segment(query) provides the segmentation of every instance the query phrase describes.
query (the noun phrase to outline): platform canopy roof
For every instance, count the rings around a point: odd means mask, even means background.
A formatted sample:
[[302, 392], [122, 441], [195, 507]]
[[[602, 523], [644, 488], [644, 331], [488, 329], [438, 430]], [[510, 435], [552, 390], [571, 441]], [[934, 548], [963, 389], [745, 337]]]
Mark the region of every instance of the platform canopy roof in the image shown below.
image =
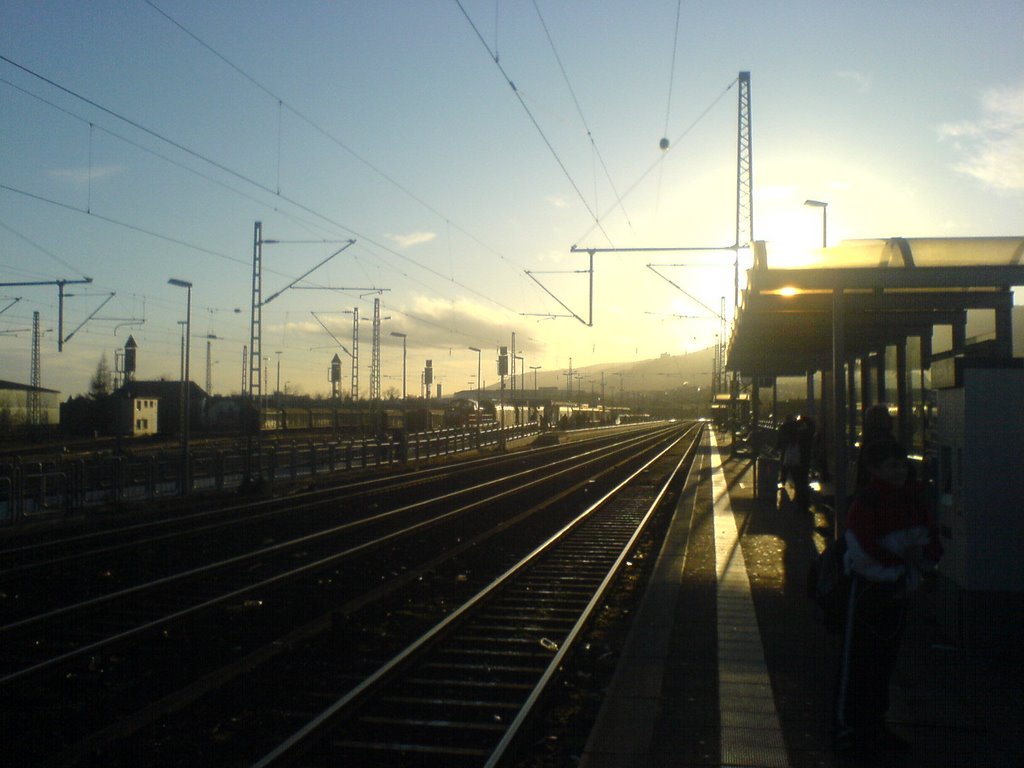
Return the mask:
[[832, 368], [833, 309], [840, 311], [844, 360], [854, 359], [914, 336], [930, 339], [934, 326], [963, 324], [968, 309], [995, 310], [997, 344], [1009, 344], [1012, 287], [1024, 285], [1024, 237], [988, 237], [984, 238], [896, 238], [847, 241], [836, 246], [806, 251], [776, 248], [761, 241], [753, 243], [754, 258], [733, 329], [727, 357], [727, 368], [746, 376], [787, 376]]

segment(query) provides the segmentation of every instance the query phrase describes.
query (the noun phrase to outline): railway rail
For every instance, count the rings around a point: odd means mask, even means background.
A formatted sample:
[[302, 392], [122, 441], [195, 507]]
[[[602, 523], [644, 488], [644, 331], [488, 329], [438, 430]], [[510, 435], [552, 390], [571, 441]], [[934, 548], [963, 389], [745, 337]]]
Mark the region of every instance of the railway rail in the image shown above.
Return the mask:
[[[493, 477], [442, 493], [427, 493], [433, 483], [451, 487], [454, 478], [443, 471], [405, 479], [405, 492], [385, 491], [372, 483], [304, 501], [295, 501], [289, 516], [265, 509], [266, 521], [300, 518], [294, 507], [308, 502], [312, 510], [334, 505], [334, 525], [295, 535], [282, 528], [276, 541], [224, 558], [222, 547], [208, 547], [213, 561], [109, 591], [102, 590], [31, 615], [20, 615], [0, 625], [0, 693], [8, 702], [3, 729], [26, 736], [11, 754], [19, 763], [74, 765], [103, 753], [101, 764], [109, 765], [114, 743], [153, 728], [169, 712], [180, 711], [219, 691], [226, 702], [245, 675], [293, 666], [296, 648], [318, 647], [341, 631], [349, 648], [357, 649], [359, 664], [348, 663], [347, 679], [362, 673], [357, 669], [393, 652], [409, 634], [449, 612], [450, 605], [432, 606], [375, 639], [371, 653], [357, 647], [374, 621], [365, 617], [389, 600], [430, 601], [430, 596], [409, 597], [408, 592], [436, 582], [437, 574], [477, 557], [469, 576], [454, 580], [459, 594], [479, 587], [484, 573], [504, 563], [483, 551], [508, 538], [508, 531], [540, 526], [538, 510], [551, 508], [552, 499], [585, 492], [643, 443], [664, 437], [644, 431], [614, 447], [593, 446], [573, 452], [585, 456], [586, 478], [550, 453], [538, 453], [543, 471], [517, 460], [518, 466], [499, 478], [484, 462], [476, 469]], [[0, 578], [39, 574], [56, 561], [99, 564], [98, 547], [88, 555], [68, 553], [25, 559], [4, 571]], [[212, 511], [179, 533], [185, 541], [232, 538], [233, 512], [220, 519]], [[134, 530], [151, 546], [155, 539], [177, 540], [179, 534], [155, 524]], [[338, 521], [340, 500], [361, 497], [373, 507]], [[127, 533], [124, 539], [105, 551], [110, 559], [138, 551]], [[61, 569], [80, 582], [88, 570]], [[323, 650], [302, 664], [322, 663]], [[428, 497], [413, 501], [402, 498], [402, 492]], [[59, 729], [65, 741], [58, 743], [53, 734]], [[523, 510], [509, 517], [509, 506]], [[219, 758], [206, 764], [227, 764]]]
[[395, 474], [387, 474], [294, 491], [283, 497], [237, 503], [209, 503], [200, 510], [177, 507], [162, 515], [109, 526], [69, 527], [67, 534], [49, 531], [10, 540], [0, 548], [0, 624], [4, 625], [69, 604], [169, 576], [275, 542], [304, 541], [306, 535], [319, 535], [340, 524], [369, 523], [389, 506], [401, 506], [408, 498], [422, 498], [485, 477], [499, 477], [508, 472], [527, 473], [533, 466], [562, 464], [577, 460], [618, 441], [632, 429], [612, 435], [601, 434], [567, 444], [446, 464]]
[[258, 768], [302, 763], [316, 765], [358, 764], [391, 765], [496, 766], [505, 764], [517, 739], [595, 614], [647, 525], [692, 455], [696, 442], [692, 437], [685, 453], [670, 457], [673, 442], [447, 617], [302, 726], [254, 765]]

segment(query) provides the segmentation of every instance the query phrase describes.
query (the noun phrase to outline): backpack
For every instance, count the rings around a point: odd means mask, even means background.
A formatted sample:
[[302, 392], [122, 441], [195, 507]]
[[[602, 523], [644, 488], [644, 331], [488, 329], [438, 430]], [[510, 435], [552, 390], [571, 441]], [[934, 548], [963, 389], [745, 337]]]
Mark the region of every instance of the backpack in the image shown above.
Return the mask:
[[814, 604], [816, 616], [830, 634], [838, 634], [842, 629], [845, 622], [851, 579], [845, 570], [844, 559], [846, 548], [845, 535], [837, 539], [831, 540], [813, 562], [808, 574], [807, 585], [807, 594]]

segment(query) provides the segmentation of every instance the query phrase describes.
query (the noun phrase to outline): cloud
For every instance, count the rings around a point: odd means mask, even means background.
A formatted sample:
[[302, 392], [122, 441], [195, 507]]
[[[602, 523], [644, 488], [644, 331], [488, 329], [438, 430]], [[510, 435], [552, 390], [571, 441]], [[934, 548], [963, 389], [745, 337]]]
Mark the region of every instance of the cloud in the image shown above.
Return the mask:
[[552, 206], [559, 209], [568, 207], [569, 203], [561, 196], [550, 195], [545, 198], [546, 202]]
[[436, 238], [437, 234], [433, 232], [413, 232], [406, 234], [386, 234], [385, 236], [396, 244], [399, 248], [407, 248], [416, 245], [429, 242]]
[[855, 85], [858, 92], [861, 93], [867, 92], [870, 88], [872, 83], [870, 76], [853, 70], [844, 70], [835, 73], [840, 79], [849, 81]]
[[964, 158], [953, 167], [959, 172], [975, 178], [996, 189], [1017, 191], [1024, 190], [1024, 84], [989, 89], [980, 96], [981, 116], [976, 119], [940, 125], [937, 130], [940, 141], [952, 141], [954, 147]]
[[94, 166], [90, 167], [77, 167], [62, 169], [52, 169], [45, 172], [52, 178], [65, 181], [75, 184], [87, 184], [90, 180], [96, 181], [118, 175], [124, 171], [124, 167], [119, 165]]
[[482, 347], [488, 346], [490, 340], [508, 338], [509, 328], [514, 328], [521, 318], [501, 310], [488, 307], [466, 298], [461, 298], [451, 301], [419, 294], [408, 311], [392, 311], [393, 322], [409, 332], [408, 344], [421, 348], [450, 348], [453, 338], [461, 339], [464, 344]]

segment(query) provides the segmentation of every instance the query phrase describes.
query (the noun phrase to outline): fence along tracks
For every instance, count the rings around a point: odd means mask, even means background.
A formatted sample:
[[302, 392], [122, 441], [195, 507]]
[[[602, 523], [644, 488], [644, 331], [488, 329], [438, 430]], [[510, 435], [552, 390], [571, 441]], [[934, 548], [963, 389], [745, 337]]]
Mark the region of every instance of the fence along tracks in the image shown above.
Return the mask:
[[[234, 564], [241, 568], [232, 579], [212, 579], [213, 568], [201, 578], [196, 574], [159, 580], [163, 593], [147, 583], [127, 590], [128, 595], [104, 596], [98, 601], [107, 605], [103, 612], [98, 604], [64, 606], [46, 618], [38, 616], [1, 627], [3, 670], [0, 687], [13, 710], [21, 705], [20, 691], [36, 688], [31, 699], [46, 715], [66, 721], [72, 715], [74, 727], [67, 737], [78, 740], [103, 727], [102, 715], [125, 712], [115, 700], [120, 685], [136, 700], [140, 685], [118, 679], [118, 674], [151, 676], [142, 687], [153, 687], [152, 695], [167, 695], [171, 684], [158, 679], [163, 668], [146, 670], [146, 665], [158, 657], [179, 658], [190, 649], [174, 650], [174, 642], [192, 644], [192, 653], [211, 658], [188, 661], [187, 666], [226, 664], [232, 649], [206, 650], [206, 635], [223, 634], [222, 647], [238, 641], [236, 628], [224, 626], [224, 610], [228, 610], [228, 624], [232, 623], [230, 610], [244, 608], [248, 595], [255, 595], [275, 584], [294, 591], [299, 574], [312, 575], [339, 560], [436, 523], [430, 516], [411, 525], [398, 526], [388, 534], [318, 559], [305, 552], [306, 562], [295, 563], [293, 551], [282, 562], [288, 567], [267, 578], [255, 578], [243, 559]], [[246, 630], [271, 643], [295, 624], [316, 624], [316, 616], [329, 609], [310, 599], [304, 613], [287, 619], [294, 623], [276, 630], [251, 623]], [[455, 494], [447, 494], [445, 514], [452, 518], [483, 502], [473, 502], [452, 510]], [[91, 685], [107, 689], [98, 700], [78, 698]], [[63, 692], [49, 688], [55, 680], [65, 679]], [[513, 484], [520, 488], [529, 484], [520, 477]], [[396, 518], [395, 509], [382, 514]], [[510, 490], [498, 490], [498, 495], [509, 494]]]
[[[467, 487], [445, 492], [307, 534], [114, 591], [98, 595], [0, 625], [0, 638], [10, 644], [14, 638], [27, 638], [29, 644], [16, 659], [0, 654], [0, 686], [58, 665], [220, 605], [244, 600], [280, 583], [323, 570], [333, 564], [387, 544], [510, 495], [551, 480], [554, 476], [579, 471], [580, 456], [549, 462], [541, 472], [534, 468], [520, 469]], [[583, 454], [582, 464], [601, 460], [625, 448], [621, 445], [607, 449], [601, 448]], [[48, 628], [58, 626], [60, 639], [51, 642]], [[391, 526], [386, 531], [374, 527], [384, 523]], [[374, 532], [368, 536], [361, 532], [369, 527]], [[23, 664], [28, 657], [36, 659], [33, 663]], [[67, 649], [50, 653], [51, 647]], [[252, 576], [255, 567], [260, 577]]]
[[[697, 427], [668, 446], [446, 618], [293, 733], [255, 765], [259, 768], [292, 764], [299, 759], [304, 764], [445, 765], [497, 766], [501, 764], [595, 612], [655, 511], [692, 457], [701, 433]], [[686, 439], [686, 448], [681, 458], [671, 457], [670, 452]], [[673, 466], [668, 473], [656, 471], [668, 462]]]
[[[8, 547], [0, 551], [0, 637], [13, 627], [5, 626], [42, 621], [47, 613], [86, 609], [113, 598], [144, 592], [168, 581], [180, 583], [239, 561], [330, 537], [350, 528], [373, 525], [388, 515], [414, 509], [402, 499], [421, 497], [420, 507], [429, 505], [431, 497], [448, 493], [437, 489], [457, 487], [476, 475], [486, 475], [492, 483], [515, 481], [516, 473], [525, 474], [533, 461], [552, 467], [599, 453], [609, 440], [603, 437], [579, 442], [571, 457], [567, 446], [536, 450], [526, 459], [519, 454], [478, 459], [396, 475], [347, 482], [330, 487], [300, 491], [284, 497], [242, 503], [135, 522], [107, 529], [74, 533]], [[274, 541], [272, 546], [248, 545], [249, 541]], [[362, 513], [359, 508], [373, 504], [373, 510]], [[386, 513], [389, 505], [398, 509]]]

